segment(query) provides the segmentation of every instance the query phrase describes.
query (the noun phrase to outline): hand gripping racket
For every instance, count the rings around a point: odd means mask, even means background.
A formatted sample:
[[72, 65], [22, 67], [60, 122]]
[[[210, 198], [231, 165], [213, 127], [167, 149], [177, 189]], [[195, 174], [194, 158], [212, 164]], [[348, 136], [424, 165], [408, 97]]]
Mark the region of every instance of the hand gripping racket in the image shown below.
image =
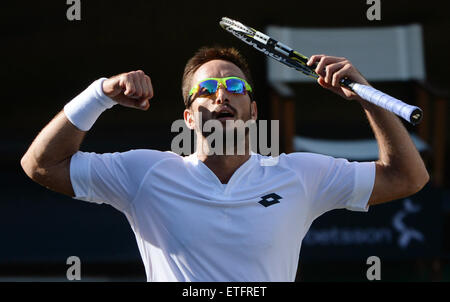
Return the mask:
[[[296, 51], [271, 37], [230, 18], [223, 17], [220, 22], [221, 27], [246, 43], [270, 57], [315, 79], [319, 77], [315, 70], [317, 63], [310, 67], [307, 64], [308, 58]], [[421, 121], [423, 114], [422, 110], [418, 107], [407, 104], [403, 102], [369, 86], [353, 82], [348, 77], [340, 80], [341, 85], [353, 91], [364, 99], [397, 115], [414, 125], [418, 124]]]

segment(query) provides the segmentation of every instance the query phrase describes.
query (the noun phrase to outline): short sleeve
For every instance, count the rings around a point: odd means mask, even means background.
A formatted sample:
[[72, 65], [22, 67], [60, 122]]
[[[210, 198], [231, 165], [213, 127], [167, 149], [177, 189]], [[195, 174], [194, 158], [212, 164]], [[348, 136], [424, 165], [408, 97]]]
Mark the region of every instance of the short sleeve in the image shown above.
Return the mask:
[[311, 218], [314, 219], [328, 211], [335, 209], [345, 208], [354, 211], [368, 211], [368, 206], [367, 204], [372, 192], [375, 179], [375, 162], [350, 162], [345, 159], [310, 153], [292, 153], [287, 156], [291, 166], [296, 172], [304, 186], [307, 193]]
[[127, 152], [106, 153], [102, 154], [79, 151], [72, 156], [70, 166], [70, 176], [72, 185], [75, 195], [75, 199], [98, 203], [106, 203], [121, 211], [125, 211], [133, 200], [148, 170], [157, 162], [175, 154], [168, 152], [163, 152], [152, 150], [132, 150]]

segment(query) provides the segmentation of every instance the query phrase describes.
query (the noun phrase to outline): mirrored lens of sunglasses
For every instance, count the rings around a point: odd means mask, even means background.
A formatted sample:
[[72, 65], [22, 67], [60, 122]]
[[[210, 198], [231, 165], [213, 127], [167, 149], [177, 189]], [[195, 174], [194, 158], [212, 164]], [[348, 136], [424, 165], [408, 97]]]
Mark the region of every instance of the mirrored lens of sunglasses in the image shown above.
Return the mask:
[[228, 79], [226, 82], [228, 91], [234, 93], [238, 93], [243, 94], [245, 91], [245, 86], [244, 82], [238, 79]]
[[208, 80], [201, 82], [199, 85], [199, 95], [207, 95], [215, 93], [217, 89], [218, 83], [216, 80]]

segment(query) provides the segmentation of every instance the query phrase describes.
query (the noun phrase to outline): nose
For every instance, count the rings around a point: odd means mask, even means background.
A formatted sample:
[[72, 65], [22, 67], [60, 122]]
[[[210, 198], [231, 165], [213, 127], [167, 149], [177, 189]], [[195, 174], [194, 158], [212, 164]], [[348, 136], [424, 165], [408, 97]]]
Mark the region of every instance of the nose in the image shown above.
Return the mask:
[[225, 102], [229, 102], [228, 96], [228, 92], [225, 87], [223, 87], [220, 83], [219, 86], [216, 92], [215, 99], [215, 103], [222, 104]]

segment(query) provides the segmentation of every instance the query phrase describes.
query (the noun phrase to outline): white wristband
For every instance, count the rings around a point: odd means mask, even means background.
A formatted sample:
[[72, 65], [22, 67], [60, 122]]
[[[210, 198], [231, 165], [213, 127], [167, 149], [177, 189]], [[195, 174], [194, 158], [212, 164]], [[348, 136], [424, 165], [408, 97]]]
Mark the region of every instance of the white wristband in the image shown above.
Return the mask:
[[102, 112], [118, 103], [116, 102], [104, 94], [102, 84], [106, 78], [100, 78], [92, 83], [89, 87], [64, 106], [64, 112], [69, 121], [79, 129], [83, 131], [89, 131]]

